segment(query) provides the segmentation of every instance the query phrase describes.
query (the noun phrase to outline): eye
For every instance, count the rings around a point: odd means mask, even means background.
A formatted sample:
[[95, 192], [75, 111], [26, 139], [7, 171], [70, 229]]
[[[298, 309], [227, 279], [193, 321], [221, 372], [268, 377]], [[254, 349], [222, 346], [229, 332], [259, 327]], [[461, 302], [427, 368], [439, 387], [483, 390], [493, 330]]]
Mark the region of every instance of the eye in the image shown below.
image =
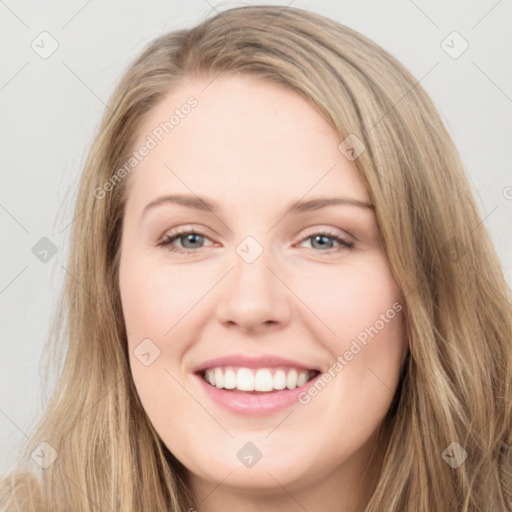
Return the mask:
[[[172, 252], [179, 252], [186, 253], [192, 250], [201, 248], [201, 246], [196, 245], [209, 238], [195, 230], [186, 229], [184, 230], [178, 230], [173, 234], [166, 235], [162, 241], [158, 243], [158, 246], [165, 247]], [[185, 242], [185, 245], [181, 248], [175, 246], [174, 243], [177, 240], [181, 240]], [[189, 244], [192, 246], [187, 246]]]
[[339, 248], [354, 249], [354, 243], [346, 240], [335, 233], [330, 232], [326, 231], [321, 232], [312, 234], [307, 237], [303, 239], [303, 242], [308, 240], [312, 240], [311, 245], [314, 248], [320, 248], [322, 252], [326, 252], [331, 253], [332, 246], [332, 242], [329, 242], [328, 239], [334, 240], [335, 242], [339, 244], [338, 249], [333, 252], [338, 252]]
[[[210, 239], [196, 230], [184, 229], [186, 230], [177, 230], [175, 233], [167, 234], [162, 241], [156, 244], [161, 247], [166, 247], [169, 251], [174, 252], [186, 253], [194, 250], [202, 248], [201, 243]], [[338, 244], [338, 250], [344, 249], [353, 249], [354, 243], [346, 240], [335, 233], [324, 231], [307, 236], [303, 239], [301, 244], [308, 240], [312, 240], [311, 248], [320, 248], [321, 252], [331, 253], [332, 245], [333, 241]], [[177, 247], [174, 243], [178, 240], [184, 242], [181, 247]], [[332, 240], [330, 243], [328, 239]]]

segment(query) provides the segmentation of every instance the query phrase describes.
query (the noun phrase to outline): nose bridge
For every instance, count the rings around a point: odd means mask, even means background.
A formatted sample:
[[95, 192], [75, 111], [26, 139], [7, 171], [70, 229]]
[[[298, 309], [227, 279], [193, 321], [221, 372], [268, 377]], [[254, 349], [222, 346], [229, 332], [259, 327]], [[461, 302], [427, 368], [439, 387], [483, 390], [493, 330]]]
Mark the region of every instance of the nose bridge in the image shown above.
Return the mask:
[[233, 322], [245, 328], [253, 329], [260, 325], [286, 322], [289, 316], [289, 306], [286, 288], [274, 274], [272, 252], [269, 247], [264, 247], [264, 241], [260, 241], [253, 235], [248, 235], [236, 246], [232, 261], [234, 267], [227, 277], [227, 282], [224, 289], [218, 312], [220, 320], [224, 322]]
[[269, 304], [274, 298], [275, 278], [268, 267], [272, 267], [271, 249], [268, 246], [268, 239], [262, 241], [261, 236], [257, 238], [253, 235], [248, 235], [235, 248], [234, 266], [231, 287], [231, 291], [237, 294], [239, 300], [244, 300], [248, 307], [252, 302], [252, 307], [257, 306], [259, 302]]
[[234, 259], [234, 274], [233, 279], [235, 285], [242, 288], [246, 287], [245, 291], [260, 293], [269, 293], [271, 285], [269, 282], [273, 276], [267, 267], [272, 266], [271, 257], [271, 251], [267, 244], [263, 245], [264, 241], [259, 241], [252, 235], [248, 235], [239, 243], [235, 250], [236, 256]]

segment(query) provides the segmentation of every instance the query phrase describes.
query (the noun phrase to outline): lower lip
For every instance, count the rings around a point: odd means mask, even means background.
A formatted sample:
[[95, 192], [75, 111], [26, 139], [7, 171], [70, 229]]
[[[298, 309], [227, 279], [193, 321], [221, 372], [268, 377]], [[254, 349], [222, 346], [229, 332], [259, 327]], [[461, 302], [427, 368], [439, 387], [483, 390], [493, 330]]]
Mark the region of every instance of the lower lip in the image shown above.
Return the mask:
[[321, 375], [321, 373], [302, 386], [291, 390], [288, 389], [261, 394], [239, 393], [224, 389], [220, 389], [211, 385], [204, 380], [200, 375], [194, 374], [210, 399], [220, 406], [236, 414], [249, 415], [260, 415], [271, 414], [285, 409], [297, 403], [299, 395], [307, 390]]

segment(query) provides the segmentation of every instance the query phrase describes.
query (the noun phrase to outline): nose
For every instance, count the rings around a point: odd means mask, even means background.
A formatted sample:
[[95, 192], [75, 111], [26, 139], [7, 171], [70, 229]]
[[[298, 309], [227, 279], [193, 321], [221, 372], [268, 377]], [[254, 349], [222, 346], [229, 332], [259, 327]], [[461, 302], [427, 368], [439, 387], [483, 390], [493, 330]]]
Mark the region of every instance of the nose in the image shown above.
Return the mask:
[[291, 315], [291, 299], [292, 293], [282, 281], [286, 282], [267, 256], [268, 252], [264, 251], [254, 262], [249, 263], [236, 253], [233, 260], [234, 266], [225, 278], [222, 290], [222, 297], [217, 306], [217, 319], [227, 327], [236, 327], [247, 332], [253, 332], [266, 331], [270, 329], [281, 329], [289, 323]]

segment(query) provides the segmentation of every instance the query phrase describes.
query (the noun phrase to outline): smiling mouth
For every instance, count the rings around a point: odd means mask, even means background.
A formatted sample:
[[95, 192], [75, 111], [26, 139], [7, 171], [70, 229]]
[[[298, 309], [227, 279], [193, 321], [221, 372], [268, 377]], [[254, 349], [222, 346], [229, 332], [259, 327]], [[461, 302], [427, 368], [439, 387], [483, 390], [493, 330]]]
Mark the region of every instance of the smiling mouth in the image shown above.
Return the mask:
[[319, 370], [307, 370], [290, 367], [277, 367], [256, 369], [252, 368], [227, 366], [211, 368], [198, 372], [198, 375], [206, 382], [213, 387], [239, 394], [261, 395], [265, 394], [276, 393], [280, 391], [291, 390], [301, 387], [321, 373]]

